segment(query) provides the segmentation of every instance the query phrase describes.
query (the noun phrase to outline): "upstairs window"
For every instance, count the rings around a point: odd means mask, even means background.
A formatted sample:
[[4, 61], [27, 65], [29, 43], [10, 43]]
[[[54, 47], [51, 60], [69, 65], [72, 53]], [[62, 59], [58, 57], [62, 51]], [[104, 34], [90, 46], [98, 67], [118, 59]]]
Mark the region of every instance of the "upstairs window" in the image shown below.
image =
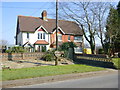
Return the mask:
[[45, 39], [45, 33], [38, 33], [38, 39]]
[[62, 41], [62, 34], [58, 34], [58, 41]]
[[70, 40], [70, 35], [68, 35], [68, 40]]
[[74, 36], [74, 41], [77, 42], [82, 42], [82, 36]]
[[27, 31], [27, 39], [29, 39], [29, 33]]

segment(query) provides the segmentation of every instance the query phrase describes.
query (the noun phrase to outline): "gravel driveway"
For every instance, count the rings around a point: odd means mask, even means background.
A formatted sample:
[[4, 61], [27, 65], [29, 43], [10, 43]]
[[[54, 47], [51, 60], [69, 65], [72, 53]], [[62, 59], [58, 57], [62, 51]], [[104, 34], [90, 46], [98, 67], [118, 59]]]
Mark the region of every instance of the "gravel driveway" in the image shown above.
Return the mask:
[[[22, 68], [31, 67], [42, 66], [51, 65], [55, 65], [55, 61], [46, 61], [40, 60], [30, 59], [28, 60], [16, 60], [8, 61], [4, 61], [4, 60], [0, 63], [3, 68], [7, 68], [8, 67], [13, 69], [18, 68]], [[62, 65], [62, 63], [73, 64], [71, 61], [64, 59], [60, 61], [59, 60], [59, 65]]]

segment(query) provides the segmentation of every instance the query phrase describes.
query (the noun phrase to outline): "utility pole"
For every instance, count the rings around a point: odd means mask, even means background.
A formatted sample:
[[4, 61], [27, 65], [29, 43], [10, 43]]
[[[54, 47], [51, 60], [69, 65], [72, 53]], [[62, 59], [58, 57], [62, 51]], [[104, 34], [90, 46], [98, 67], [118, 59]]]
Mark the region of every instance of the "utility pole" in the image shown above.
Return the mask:
[[56, 0], [56, 46], [55, 57], [56, 57], [55, 61], [55, 65], [58, 65], [58, 55], [57, 57], [58, 50], [57, 52], [58, 48], [58, 34], [57, 36], [58, 30], [58, 0]]
[[58, 30], [58, 0], [56, 0], [56, 50], [58, 50], [58, 34], [57, 36]]

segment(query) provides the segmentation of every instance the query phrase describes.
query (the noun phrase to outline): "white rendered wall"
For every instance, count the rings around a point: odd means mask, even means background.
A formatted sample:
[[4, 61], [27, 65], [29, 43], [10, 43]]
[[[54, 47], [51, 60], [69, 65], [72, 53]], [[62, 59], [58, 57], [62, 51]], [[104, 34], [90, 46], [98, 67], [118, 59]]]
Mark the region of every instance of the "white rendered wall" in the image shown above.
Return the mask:
[[[19, 38], [20, 41], [23, 41], [22, 45], [29, 41], [31, 45], [32, 44], [33, 45], [37, 40], [41, 40], [42, 39], [38, 39], [38, 33], [40, 32], [41, 33], [45, 33], [42, 31], [36, 31], [33, 33], [29, 33], [29, 39], [27, 39], [27, 32], [22, 32], [21, 35], [22, 37]], [[46, 45], [47, 50], [48, 50], [50, 45], [50, 34], [46, 33], [45, 36], [45, 42], [46, 40], [49, 44], [49, 45]], [[38, 46], [37, 44], [35, 48], [37, 49], [37, 45]], [[23, 40], [20, 40], [21, 39]]]

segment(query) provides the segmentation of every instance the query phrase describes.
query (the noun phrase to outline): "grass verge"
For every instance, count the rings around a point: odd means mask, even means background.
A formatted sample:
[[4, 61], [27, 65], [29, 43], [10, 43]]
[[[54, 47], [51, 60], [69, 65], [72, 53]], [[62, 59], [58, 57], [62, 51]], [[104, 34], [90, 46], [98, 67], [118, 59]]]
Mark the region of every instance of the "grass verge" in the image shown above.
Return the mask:
[[64, 74], [79, 73], [89, 72], [96, 71], [105, 70], [105, 68], [97, 67], [90, 66], [77, 64], [73, 64], [75, 65], [68, 65], [52, 66], [45, 66], [33, 67], [29, 68], [13, 69], [9, 69], [11, 70], [7, 69], [2, 71], [2, 79], [3, 81], [8, 80], [23, 79], [27, 78], [40, 77], [46, 76], [59, 75]]
[[120, 69], [120, 58], [112, 58], [112, 61], [114, 65], [117, 69]]

